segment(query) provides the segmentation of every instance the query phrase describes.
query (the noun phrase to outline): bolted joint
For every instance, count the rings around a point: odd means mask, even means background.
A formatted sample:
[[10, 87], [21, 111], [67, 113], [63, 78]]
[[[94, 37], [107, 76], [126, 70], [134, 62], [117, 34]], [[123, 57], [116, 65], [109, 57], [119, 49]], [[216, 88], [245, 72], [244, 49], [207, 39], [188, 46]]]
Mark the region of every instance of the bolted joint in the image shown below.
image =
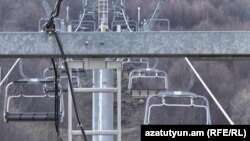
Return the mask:
[[56, 30], [55, 29], [55, 25], [54, 21], [50, 19], [50, 20], [47, 21], [43, 27], [43, 30], [47, 33], [51, 34], [55, 32]]

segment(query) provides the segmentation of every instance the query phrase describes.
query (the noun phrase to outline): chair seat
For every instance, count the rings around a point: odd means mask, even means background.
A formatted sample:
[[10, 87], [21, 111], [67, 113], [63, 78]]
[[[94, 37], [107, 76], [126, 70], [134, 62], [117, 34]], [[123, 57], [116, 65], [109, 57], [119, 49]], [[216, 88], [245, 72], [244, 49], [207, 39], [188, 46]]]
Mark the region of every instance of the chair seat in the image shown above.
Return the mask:
[[[5, 116], [5, 119], [8, 121], [54, 121], [55, 119], [55, 113], [53, 112], [23, 112], [17, 113], [11, 112], [7, 112]], [[61, 115], [60, 113], [59, 115]]]

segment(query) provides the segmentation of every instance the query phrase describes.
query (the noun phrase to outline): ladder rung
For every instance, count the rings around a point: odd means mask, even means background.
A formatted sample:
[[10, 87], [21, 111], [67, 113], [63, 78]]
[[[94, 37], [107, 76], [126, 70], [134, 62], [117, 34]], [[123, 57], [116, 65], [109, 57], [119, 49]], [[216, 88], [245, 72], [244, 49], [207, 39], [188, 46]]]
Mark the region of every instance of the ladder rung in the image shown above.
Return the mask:
[[55, 113], [51, 112], [43, 112], [45, 113], [39, 112], [40, 113], [36, 112], [27, 112], [19, 113], [7, 112], [5, 116], [7, 122], [8, 121], [51, 121], [55, 120]]
[[[116, 130], [87, 130], [85, 131], [86, 135], [117, 135], [118, 133], [118, 131]], [[73, 130], [72, 133], [74, 135], [81, 135], [82, 134], [81, 130]]]
[[111, 93], [116, 92], [119, 90], [116, 88], [74, 88], [74, 92], [80, 93], [83, 92], [85, 93], [90, 92], [99, 93], [97, 92], [102, 92]]

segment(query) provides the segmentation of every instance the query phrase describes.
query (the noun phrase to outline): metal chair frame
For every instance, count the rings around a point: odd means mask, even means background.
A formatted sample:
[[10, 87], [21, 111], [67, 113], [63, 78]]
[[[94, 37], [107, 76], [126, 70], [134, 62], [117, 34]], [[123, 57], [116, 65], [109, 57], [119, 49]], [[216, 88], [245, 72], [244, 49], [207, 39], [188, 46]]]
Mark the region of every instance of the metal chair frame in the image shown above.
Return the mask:
[[[4, 118], [5, 122], [12, 121], [36, 121], [44, 121], [42, 120], [48, 121], [46, 120], [51, 121], [55, 119], [55, 113], [51, 112], [10, 112], [10, 103], [12, 99], [27, 98], [50, 98], [54, 98], [54, 96], [47, 94], [49, 93], [44, 93], [40, 95], [35, 95], [25, 94], [21, 93], [17, 95], [14, 95], [8, 96], [9, 94], [9, 90], [11, 86], [21, 84], [28, 84], [32, 85], [50, 83], [54, 83], [54, 81], [50, 81], [42, 79], [36, 79], [32, 78], [34, 79], [25, 79], [16, 81], [9, 83], [6, 87], [4, 105]], [[60, 91], [59, 95], [60, 101], [60, 120], [62, 121], [64, 116], [64, 112], [63, 95], [61, 91]]]
[[[174, 92], [168, 91], [166, 92], [162, 92], [156, 95], [149, 96], [146, 103], [144, 119], [144, 124], [150, 124], [150, 120], [151, 112], [152, 108], [156, 107], [165, 107], [163, 106], [170, 107], [191, 107], [202, 108], [206, 110], [206, 124], [209, 125], [211, 124], [211, 116], [210, 112], [209, 103], [206, 97], [202, 96], [196, 94], [191, 92], [173, 91]], [[180, 98], [190, 98], [190, 103], [188, 104], [178, 103], [174, 104], [170, 103], [166, 103], [166, 98], [171, 98], [169, 97]], [[150, 102], [152, 99], [153, 98], [159, 98], [163, 101], [162, 102], [161, 104], [150, 104]], [[205, 104], [196, 104], [194, 101], [198, 99], [204, 100]]]

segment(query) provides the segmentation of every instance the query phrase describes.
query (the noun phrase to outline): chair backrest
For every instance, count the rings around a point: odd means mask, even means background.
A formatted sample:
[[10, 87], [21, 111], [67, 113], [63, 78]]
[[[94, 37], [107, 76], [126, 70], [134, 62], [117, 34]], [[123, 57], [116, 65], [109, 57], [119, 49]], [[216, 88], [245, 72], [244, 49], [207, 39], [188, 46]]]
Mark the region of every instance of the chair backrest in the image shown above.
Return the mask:
[[[173, 91], [169, 91], [165, 92], [162, 92], [157, 95], [153, 95], [149, 97], [148, 98], [146, 103], [144, 119], [144, 124], [150, 124], [151, 112], [152, 108], [163, 107], [189, 107], [200, 108], [205, 109], [206, 113], [206, 124], [211, 124], [211, 117], [209, 103], [206, 97], [198, 95], [194, 93], [189, 92]], [[180, 98], [178, 99], [184, 98], [188, 98], [190, 99], [190, 103], [167, 103], [166, 100], [168, 98]], [[161, 103], [154, 104], [150, 104], [153, 98], [161, 99]], [[197, 100], [200, 99], [204, 101], [204, 104], [199, 104], [195, 103], [195, 100]]]

